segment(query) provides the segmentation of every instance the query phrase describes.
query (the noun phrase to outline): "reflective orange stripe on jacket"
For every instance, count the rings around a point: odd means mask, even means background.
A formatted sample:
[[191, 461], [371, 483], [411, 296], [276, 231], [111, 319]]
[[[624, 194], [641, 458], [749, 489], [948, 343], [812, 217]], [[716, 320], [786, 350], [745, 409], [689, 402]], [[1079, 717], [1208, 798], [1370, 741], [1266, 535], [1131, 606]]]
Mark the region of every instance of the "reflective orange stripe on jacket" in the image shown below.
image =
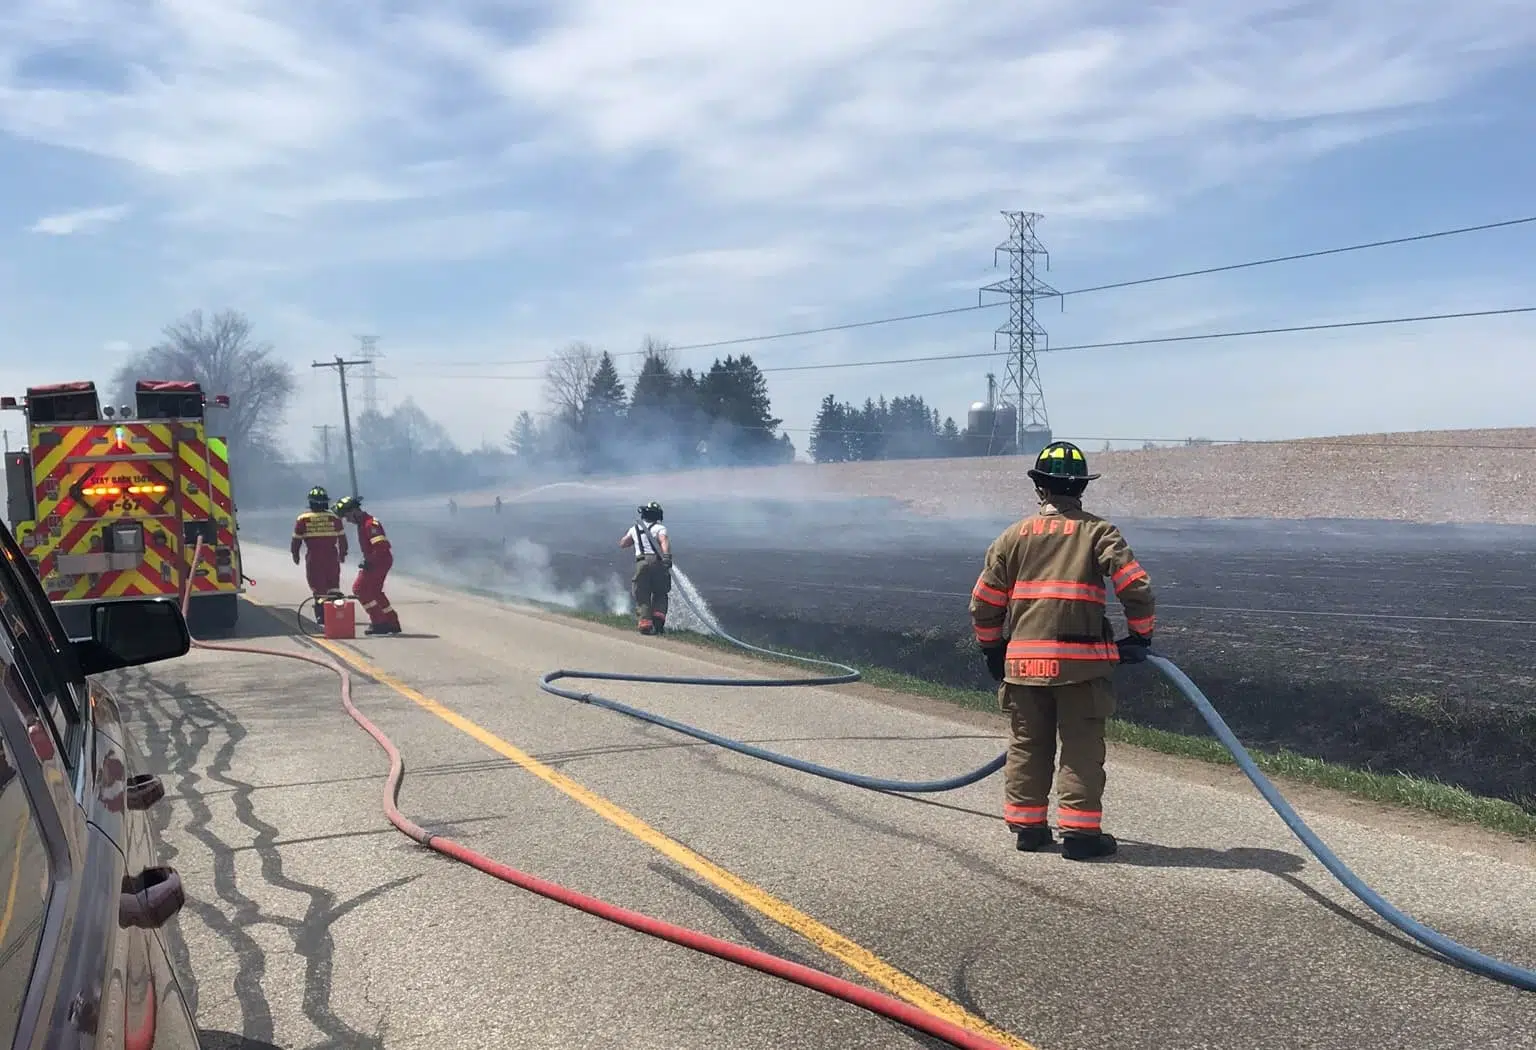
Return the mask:
[[[998, 608], [1006, 609], [1008, 602], [1008, 595], [1003, 591], [990, 586], [979, 576], [973, 588], [972, 595], [973, 600]], [[1002, 626], [986, 626], [975, 624], [973, 620], [973, 632], [978, 645], [985, 647], [994, 646], [1003, 640], [1004, 631]]]
[[1116, 594], [1120, 594], [1132, 584], [1140, 580], [1148, 578], [1148, 573], [1140, 566], [1138, 561], [1133, 560], [1115, 572], [1111, 578]]
[[1052, 599], [1086, 601], [1104, 604], [1107, 596], [1105, 588], [1101, 585], [1070, 580], [1022, 580], [1014, 583], [1011, 594], [1012, 600]]
[[1112, 642], [1069, 642], [1028, 639], [1012, 639], [1007, 644], [1006, 658], [1010, 660], [1020, 659], [1029, 660], [1051, 659], [1058, 660], [1119, 661], [1118, 647]]
[[1003, 591], [988, 585], [979, 577], [972, 591], [972, 597], [989, 605], [1001, 608], [1006, 607], [1008, 603], [1008, 595]]

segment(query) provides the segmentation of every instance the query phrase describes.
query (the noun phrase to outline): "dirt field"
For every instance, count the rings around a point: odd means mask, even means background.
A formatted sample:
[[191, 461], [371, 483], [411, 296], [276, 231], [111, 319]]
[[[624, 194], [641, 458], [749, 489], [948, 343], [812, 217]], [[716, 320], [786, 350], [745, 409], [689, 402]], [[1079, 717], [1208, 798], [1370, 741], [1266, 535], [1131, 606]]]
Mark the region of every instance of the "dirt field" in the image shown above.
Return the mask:
[[[1536, 428], [1436, 431], [1112, 452], [1088, 451], [1092, 469], [1105, 475], [1091, 488], [1090, 509], [1113, 517], [1361, 518], [1436, 523], [1536, 524]], [[935, 517], [1010, 514], [1034, 500], [1022, 461], [1012, 456], [705, 470], [669, 475], [590, 480], [623, 493], [665, 492], [672, 497], [741, 496], [815, 498], [873, 497], [894, 499], [917, 513]]]

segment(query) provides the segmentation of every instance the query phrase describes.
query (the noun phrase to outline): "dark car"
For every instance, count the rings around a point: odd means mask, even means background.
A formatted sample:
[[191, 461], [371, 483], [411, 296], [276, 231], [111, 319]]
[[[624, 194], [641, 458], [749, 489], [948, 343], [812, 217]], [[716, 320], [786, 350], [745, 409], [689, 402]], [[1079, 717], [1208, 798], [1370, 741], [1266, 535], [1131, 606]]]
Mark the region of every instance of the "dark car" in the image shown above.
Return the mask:
[[92, 606], [90, 637], [72, 641], [65, 634], [30, 565], [7, 528], [0, 523], [0, 1045], [19, 1050], [200, 1050], [193, 1013], [171, 966], [165, 935], [184, 901], [180, 879], [173, 869], [158, 866], [158, 843], [147, 813], [165, 794], [160, 778], [139, 767], [139, 752], [127, 735], [111, 692], [87, 676], [183, 655], [191, 643], [178, 605], [164, 598], [124, 599]]

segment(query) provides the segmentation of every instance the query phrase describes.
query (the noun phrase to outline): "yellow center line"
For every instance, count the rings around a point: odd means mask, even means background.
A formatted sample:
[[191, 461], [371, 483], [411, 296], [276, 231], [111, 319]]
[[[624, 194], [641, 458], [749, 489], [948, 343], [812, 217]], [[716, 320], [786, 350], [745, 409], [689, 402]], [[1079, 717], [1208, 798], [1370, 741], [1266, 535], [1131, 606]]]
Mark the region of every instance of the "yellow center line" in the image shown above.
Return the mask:
[[16, 829], [16, 840], [9, 886], [7, 891], [3, 915], [0, 915], [0, 941], [3, 941], [13, 918], [19, 883], [19, 873], [24, 845], [23, 834], [29, 823], [30, 810], [23, 812]]
[[902, 999], [938, 1017], [1013, 1050], [1038, 1050], [1032, 1044], [1000, 1029], [888, 963], [860, 945], [756, 885], [696, 853], [595, 792], [541, 762], [506, 741], [345, 648], [322, 638], [310, 638], [354, 669], [383, 684], [580, 803], [695, 874], [801, 936]]

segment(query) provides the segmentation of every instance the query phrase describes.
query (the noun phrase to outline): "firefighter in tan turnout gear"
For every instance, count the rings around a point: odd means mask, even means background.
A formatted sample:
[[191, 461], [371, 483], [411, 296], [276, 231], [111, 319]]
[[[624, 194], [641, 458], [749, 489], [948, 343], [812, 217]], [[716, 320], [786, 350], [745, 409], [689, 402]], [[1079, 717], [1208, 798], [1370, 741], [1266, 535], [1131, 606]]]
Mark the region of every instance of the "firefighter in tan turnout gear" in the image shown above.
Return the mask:
[[672, 556], [666, 527], [663, 523], [663, 510], [659, 503], [653, 501], [636, 509], [640, 519], [629, 528], [619, 542], [620, 549], [634, 549], [636, 561], [632, 590], [639, 633], [647, 635], [664, 633], [671, 585]]
[[[969, 604], [974, 633], [999, 688], [1000, 705], [1011, 713], [1012, 736], [1005, 766], [1005, 818], [1021, 851], [1035, 852], [1053, 842], [1047, 811], [1059, 734], [1058, 816], [1063, 856], [1074, 861], [1105, 857], [1117, 851], [1116, 839], [1101, 830], [1106, 721], [1116, 709], [1112, 677], [1119, 662], [1144, 662], [1156, 621], [1151, 581], [1116, 525], [1082, 509], [1081, 497], [1093, 475], [1081, 450], [1069, 442], [1054, 442], [1043, 448], [1030, 472], [1040, 502], [1038, 512], [1008, 527], [989, 547]], [[1106, 613], [1106, 579], [1125, 612], [1129, 634], [1118, 642]]]

